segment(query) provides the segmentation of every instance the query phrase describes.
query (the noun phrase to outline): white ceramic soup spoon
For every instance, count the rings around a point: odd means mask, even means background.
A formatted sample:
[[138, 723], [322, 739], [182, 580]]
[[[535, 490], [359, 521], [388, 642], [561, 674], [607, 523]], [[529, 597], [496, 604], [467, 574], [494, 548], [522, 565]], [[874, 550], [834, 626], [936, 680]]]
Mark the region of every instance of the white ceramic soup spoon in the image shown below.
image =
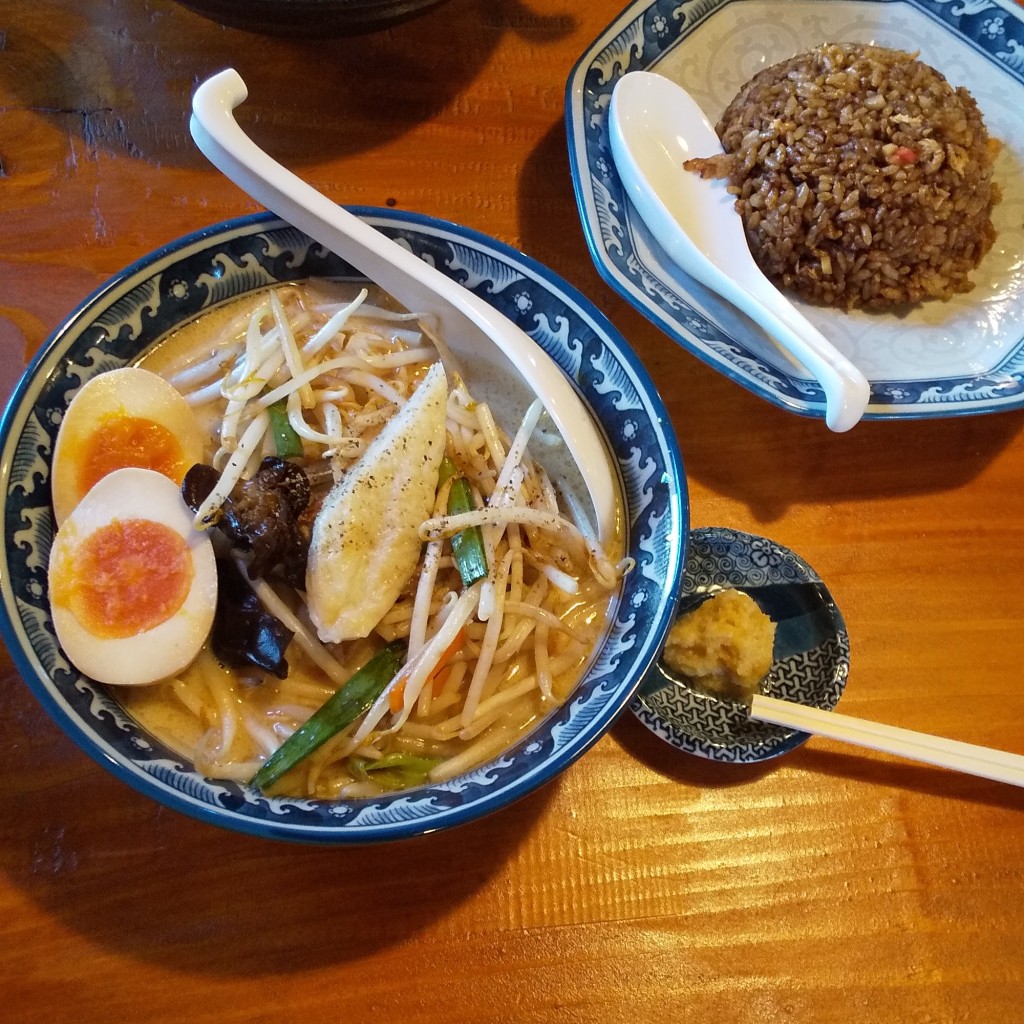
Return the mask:
[[267, 155], [239, 127], [232, 112], [248, 95], [245, 83], [236, 71], [230, 68], [203, 82], [195, 93], [190, 129], [197, 146], [218, 169], [256, 200], [340, 256], [410, 310], [434, 318], [448, 347], [462, 355], [475, 391], [492, 401], [510, 390], [498, 385], [488, 394], [487, 381], [494, 373], [478, 374], [481, 362], [507, 382], [521, 375], [532, 394], [538, 396], [562, 436], [581, 476], [581, 492], [589, 492], [595, 513], [597, 536], [606, 541], [615, 534], [617, 510], [616, 489], [607, 449], [587, 409], [553, 359], [521, 329], [480, 298], [323, 195]]
[[723, 180], [706, 180], [682, 167], [684, 160], [723, 153], [720, 139], [702, 109], [684, 89], [663, 76], [647, 72], [630, 72], [617, 81], [610, 104], [610, 136], [613, 159], [630, 200], [658, 243], [681, 269], [750, 316], [781, 346], [790, 352], [820, 383], [826, 398], [826, 424], [834, 431], [847, 431], [862, 418], [871, 390], [863, 374], [814, 327], [760, 271], [749, 250], [741, 220]]

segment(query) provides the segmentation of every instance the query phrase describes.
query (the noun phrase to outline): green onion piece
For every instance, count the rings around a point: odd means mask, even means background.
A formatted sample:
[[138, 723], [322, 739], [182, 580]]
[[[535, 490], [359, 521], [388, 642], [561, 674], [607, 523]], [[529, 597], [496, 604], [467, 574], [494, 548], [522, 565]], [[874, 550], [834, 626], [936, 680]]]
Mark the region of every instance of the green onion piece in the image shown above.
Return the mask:
[[268, 788], [296, 765], [368, 710], [400, 668], [405, 656], [405, 641], [393, 641], [362, 666], [353, 676], [312, 715], [310, 719], [285, 741], [263, 765], [251, 780], [251, 785], [259, 789]]
[[282, 458], [300, 457], [304, 454], [301, 439], [290, 423], [288, 416], [286, 399], [280, 399], [268, 407], [270, 427], [278, 456]]
[[448, 479], [458, 474], [458, 469], [454, 462], [445, 454], [442, 459], [441, 466], [439, 472], [439, 486], [443, 485]]
[[[482, 534], [480, 527], [474, 526], [467, 528], [452, 536], [451, 543], [456, 564], [464, 585], [468, 587], [477, 581], [487, 576], [487, 563]], [[440, 484], [455, 476], [449, 492], [448, 505], [449, 516], [476, 510], [475, 500], [469, 483], [465, 477], [457, 476], [457, 468], [446, 455], [442, 461], [440, 473]]]
[[384, 790], [395, 790], [404, 789], [423, 784], [427, 781], [430, 771], [440, 762], [440, 758], [428, 758], [404, 752], [395, 752], [376, 759], [361, 757], [353, 757], [349, 759], [349, 766], [353, 776], [359, 779], [370, 779]]
[[[473, 525], [452, 536], [451, 541], [455, 561], [464, 585], [468, 587], [477, 581], [487, 576], [488, 570], [481, 528]], [[468, 481], [462, 476], [453, 481], [449, 495], [448, 510], [449, 514], [457, 514], [475, 510], [474, 497]]]

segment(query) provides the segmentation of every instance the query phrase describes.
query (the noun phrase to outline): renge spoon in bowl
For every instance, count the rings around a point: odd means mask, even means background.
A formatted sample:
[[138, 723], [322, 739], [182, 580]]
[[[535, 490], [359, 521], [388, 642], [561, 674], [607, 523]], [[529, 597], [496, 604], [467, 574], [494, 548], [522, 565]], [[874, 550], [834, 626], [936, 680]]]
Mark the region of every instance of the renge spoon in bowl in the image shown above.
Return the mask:
[[861, 419], [871, 394], [864, 375], [810, 323], [758, 268], [748, 246], [742, 222], [723, 181], [707, 180], [682, 168], [685, 159], [707, 157], [723, 153], [721, 142], [703, 110], [683, 88], [663, 76], [637, 70], [621, 77], [613, 89], [609, 119], [612, 156], [628, 197], [655, 239], [681, 269], [743, 311], [789, 352], [819, 381], [826, 398], [826, 424], [834, 431], [847, 431]]
[[[249, 94], [240, 74], [230, 68], [202, 82], [194, 96], [190, 129], [197, 146], [212, 163], [246, 193], [350, 263], [409, 310], [434, 317], [446, 345], [473, 365], [485, 364], [514, 380], [517, 373], [540, 400], [562, 437], [579, 473], [578, 484], [589, 494], [596, 520], [596, 535], [605, 542], [615, 534], [617, 511], [616, 488], [606, 447], [585, 406], [553, 359], [524, 331], [483, 300], [331, 200], [267, 155], [248, 137], [235, 120], [232, 112]], [[469, 373], [476, 391], [489, 397], [486, 376]]]

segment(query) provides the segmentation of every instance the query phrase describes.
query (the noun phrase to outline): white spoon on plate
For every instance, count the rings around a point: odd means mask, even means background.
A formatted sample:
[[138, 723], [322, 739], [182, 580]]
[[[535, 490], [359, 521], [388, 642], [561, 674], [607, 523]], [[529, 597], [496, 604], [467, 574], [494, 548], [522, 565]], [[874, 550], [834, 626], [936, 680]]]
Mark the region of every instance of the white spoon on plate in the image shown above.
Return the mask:
[[834, 431], [848, 431], [862, 418], [871, 393], [865, 376], [794, 307], [758, 268], [750, 252], [741, 220], [723, 180], [707, 180], [682, 168], [684, 160], [723, 153], [720, 140], [702, 109], [684, 89], [661, 75], [639, 71], [623, 75], [614, 87], [610, 107], [610, 135], [613, 158], [627, 195], [656, 240], [679, 267], [737, 307], [762, 326], [777, 343], [791, 353], [820, 383], [826, 397], [826, 424]]
[[[483, 361], [508, 379], [519, 373], [532, 393], [541, 399], [578, 468], [581, 488], [589, 493], [596, 518], [596, 535], [605, 542], [615, 534], [617, 513], [616, 488], [607, 449], [585, 405], [553, 359], [521, 329], [480, 298], [323, 195], [267, 155], [241, 130], [232, 112], [249, 94], [238, 72], [230, 68], [201, 83], [194, 96], [190, 129], [197, 146], [218, 169], [256, 200], [340, 256], [411, 311], [436, 318], [442, 338], [453, 351], [461, 353], [470, 372]], [[477, 393], [486, 391], [486, 379], [469, 372]]]

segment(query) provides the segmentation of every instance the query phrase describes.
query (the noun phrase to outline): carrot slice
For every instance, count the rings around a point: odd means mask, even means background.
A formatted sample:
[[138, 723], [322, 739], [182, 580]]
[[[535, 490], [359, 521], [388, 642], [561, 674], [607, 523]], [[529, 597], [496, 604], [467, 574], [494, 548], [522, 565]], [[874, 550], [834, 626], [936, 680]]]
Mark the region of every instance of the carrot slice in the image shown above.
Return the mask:
[[389, 705], [390, 711], [394, 714], [400, 713], [404, 705], [405, 677], [399, 679], [389, 692]]
[[[466, 640], [466, 630], [463, 626], [456, 634], [451, 643], [441, 656], [423, 685], [432, 685], [435, 696], [447, 678], [447, 669], [450, 662], [464, 645]], [[401, 712], [404, 706], [405, 689], [407, 674], [403, 673], [389, 693], [389, 708], [392, 713], [397, 714]], [[443, 676], [440, 674], [445, 670]]]

